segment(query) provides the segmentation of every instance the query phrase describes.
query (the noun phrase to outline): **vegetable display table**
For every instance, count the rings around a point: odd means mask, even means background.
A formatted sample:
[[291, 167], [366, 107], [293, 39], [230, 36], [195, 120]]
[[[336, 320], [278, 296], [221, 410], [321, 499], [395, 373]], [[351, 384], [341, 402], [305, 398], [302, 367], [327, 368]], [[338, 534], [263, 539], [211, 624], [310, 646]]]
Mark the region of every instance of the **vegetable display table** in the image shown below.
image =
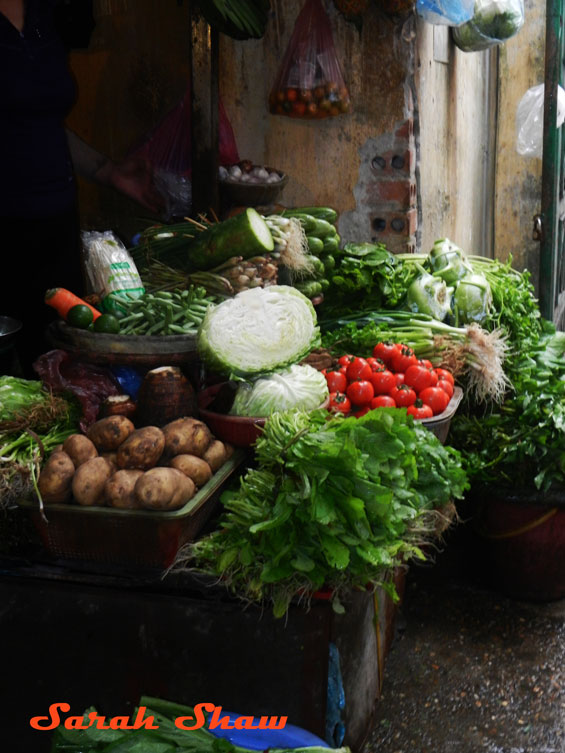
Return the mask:
[[[11, 606], [3, 616], [4, 640], [1, 645], [9, 690], [2, 706], [6, 725], [22, 743], [12, 751], [49, 751], [50, 734], [29, 728], [29, 718], [47, 713], [50, 703], [69, 702], [72, 714], [81, 714], [91, 704], [107, 715], [130, 714], [138, 698], [144, 693], [191, 705], [207, 701], [242, 714], [288, 716], [288, 721], [324, 738], [345, 727], [345, 743], [357, 749], [368, 730], [375, 702], [379, 696], [383, 662], [392, 627], [394, 607], [384, 594], [355, 593], [345, 600], [346, 614], [336, 615], [328, 601], [314, 601], [310, 609], [292, 605], [287, 620], [275, 620], [270, 613], [228, 598], [223, 588], [211, 587], [182, 573], [142, 578], [131, 575], [66, 569], [56, 564], [32, 564], [12, 561], [2, 563], [0, 582], [2, 604]], [[341, 690], [346, 701], [340, 709]]]

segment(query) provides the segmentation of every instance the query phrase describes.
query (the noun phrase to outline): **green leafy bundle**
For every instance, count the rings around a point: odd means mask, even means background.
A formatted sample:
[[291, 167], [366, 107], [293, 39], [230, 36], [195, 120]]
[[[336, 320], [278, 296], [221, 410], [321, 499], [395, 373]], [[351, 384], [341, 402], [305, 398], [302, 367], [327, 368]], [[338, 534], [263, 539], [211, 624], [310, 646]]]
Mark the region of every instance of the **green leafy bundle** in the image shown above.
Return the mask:
[[456, 416], [451, 427], [451, 441], [465, 453], [469, 473], [472, 479], [481, 484], [493, 484], [530, 491], [565, 487], [565, 332], [555, 332], [553, 325], [543, 321], [545, 332], [520, 341], [520, 345], [509, 358], [508, 371], [514, 388], [500, 407], [482, 415], [473, 414]]
[[0, 376], [0, 507], [6, 508], [13, 504], [19, 497], [29, 494], [35, 486], [42, 458], [77, 429], [81, 411], [72, 397], [67, 400], [44, 389], [42, 383], [36, 380], [27, 380], [9, 376]]
[[248, 471], [241, 481], [239, 490], [225, 493], [221, 499], [226, 510], [215, 532], [183, 548], [178, 561], [180, 567], [188, 565], [220, 577], [237, 596], [253, 601], [271, 600], [275, 616], [284, 616], [293, 597], [309, 597], [324, 586], [334, 590], [334, 607], [339, 608], [339, 593], [345, 589], [382, 585], [388, 588], [392, 569], [413, 557], [423, 557], [420, 545], [433, 536], [438, 519], [437, 509], [462, 495], [468, 483], [456, 450], [444, 447], [434, 435], [400, 410], [380, 409], [357, 419], [338, 416], [329, 419], [326, 411], [277, 413], [267, 421], [264, 433], [256, 444], [257, 468]]
[[362, 300], [362, 309], [371, 310], [382, 308], [395, 308], [405, 296], [407, 288], [417, 273], [417, 270], [397, 259], [383, 244], [361, 243], [347, 243], [338, 259], [336, 266], [329, 276], [330, 286], [325, 295], [325, 299], [319, 320], [324, 321], [358, 312], [361, 308], [358, 301]]

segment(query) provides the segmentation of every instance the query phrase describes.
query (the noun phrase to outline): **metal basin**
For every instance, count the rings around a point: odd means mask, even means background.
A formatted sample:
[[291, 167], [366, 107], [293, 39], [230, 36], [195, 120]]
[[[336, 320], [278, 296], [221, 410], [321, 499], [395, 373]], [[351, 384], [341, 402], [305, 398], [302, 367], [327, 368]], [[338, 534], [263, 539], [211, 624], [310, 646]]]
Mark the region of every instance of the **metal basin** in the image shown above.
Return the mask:
[[17, 335], [22, 328], [22, 322], [14, 318], [7, 316], [0, 316], [0, 350], [12, 345], [15, 340]]

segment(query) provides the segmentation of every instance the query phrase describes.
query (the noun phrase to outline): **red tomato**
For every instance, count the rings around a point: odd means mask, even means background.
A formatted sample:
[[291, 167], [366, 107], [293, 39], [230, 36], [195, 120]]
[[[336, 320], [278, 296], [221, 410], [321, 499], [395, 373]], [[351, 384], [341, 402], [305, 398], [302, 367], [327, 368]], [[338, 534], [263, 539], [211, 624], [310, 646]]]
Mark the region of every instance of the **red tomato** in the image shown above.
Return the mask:
[[355, 356], [349, 354], [341, 356], [338, 360], [338, 364], [341, 366], [345, 366], [346, 367], [354, 360]]
[[427, 359], [421, 359], [420, 358], [419, 363], [429, 369], [433, 368], [433, 364]]
[[442, 378], [446, 379], [451, 382], [452, 385], [454, 385], [454, 378], [450, 371], [447, 370], [442, 368], [436, 368], [435, 371], [438, 377], [438, 378]]
[[306, 105], [304, 102], [294, 101], [292, 107], [292, 112], [295, 116], [299, 117], [303, 117], [305, 113], [306, 109]]
[[415, 403], [417, 396], [415, 391], [407, 385], [403, 384], [394, 387], [392, 391], [388, 394], [395, 400], [397, 407], [407, 407]]
[[371, 404], [371, 409], [376, 409], [382, 407], [396, 407], [396, 403], [394, 399], [389, 395], [378, 395], [372, 399]]
[[353, 415], [357, 418], [359, 418], [368, 413], [370, 409], [368, 405], [353, 413]]
[[373, 387], [375, 395], [389, 394], [396, 384], [394, 374], [388, 370], [384, 369], [384, 370], [374, 372], [370, 375], [369, 380]]
[[353, 405], [357, 406], [360, 408], [370, 403], [374, 395], [374, 390], [372, 384], [366, 380], [356, 380], [358, 381], [351, 382], [347, 388], [346, 392], [347, 396]]
[[429, 418], [433, 416], [432, 408], [428, 405], [424, 404], [419, 397], [414, 404], [407, 407], [407, 413], [414, 416], [415, 419], [420, 419]]
[[393, 371], [405, 373], [410, 366], [417, 364], [418, 360], [412, 349], [406, 346], [402, 346], [402, 348], [398, 350], [392, 356], [390, 365]]
[[455, 389], [449, 380], [443, 378], [438, 380], [437, 387], [442, 389], [448, 394], [449, 398], [451, 398]]
[[369, 364], [373, 372], [381, 370], [385, 367], [384, 361], [378, 358], [370, 357], [365, 360]]
[[427, 387], [431, 386], [432, 379], [430, 370], [424, 366], [419, 364], [414, 364], [407, 369], [404, 376], [404, 383], [412, 387], [418, 393]]
[[438, 381], [438, 376], [436, 372], [432, 367], [429, 371], [431, 379], [431, 382], [430, 386], [434, 387], [437, 385]]
[[341, 413], [348, 414], [351, 409], [351, 404], [349, 399], [344, 393], [340, 392], [334, 392], [329, 394], [329, 408], [330, 412], [335, 413], [339, 412]]
[[403, 373], [397, 372], [399, 373], [394, 373], [395, 380], [395, 384], [398, 385], [404, 384], [404, 380], [405, 376], [404, 373]]
[[326, 378], [328, 389], [330, 393], [335, 392], [340, 392], [344, 393], [346, 389], [347, 385], [347, 380], [345, 375], [342, 371], [338, 370], [331, 370], [326, 373]]
[[355, 357], [349, 364], [347, 367], [346, 376], [348, 381], [352, 382], [356, 380], [367, 380], [369, 376], [373, 373], [371, 367], [364, 358], [359, 357]]
[[419, 396], [423, 403], [429, 405], [433, 411], [433, 415], [437, 415], [443, 412], [446, 408], [450, 399], [446, 392], [440, 387], [429, 387], [422, 391]]
[[373, 357], [382, 360], [386, 365], [390, 367], [390, 363], [393, 355], [399, 348], [397, 344], [389, 342], [380, 342], [374, 346], [373, 353]]

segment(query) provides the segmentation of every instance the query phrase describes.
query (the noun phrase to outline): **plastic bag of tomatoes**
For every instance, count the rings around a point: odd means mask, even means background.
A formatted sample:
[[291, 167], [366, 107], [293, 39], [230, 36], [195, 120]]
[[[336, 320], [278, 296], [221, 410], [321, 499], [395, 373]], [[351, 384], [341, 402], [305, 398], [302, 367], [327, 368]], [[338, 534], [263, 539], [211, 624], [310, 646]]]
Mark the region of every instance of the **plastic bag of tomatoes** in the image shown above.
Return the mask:
[[324, 370], [330, 395], [329, 411], [360, 416], [371, 410], [383, 407], [403, 407], [416, 419], [432, 418], [439, 415], [445, 411], [454, 392], [454, 379], [450, 372], [441, 368], [434, 368], [430, 361], [418, 359], [412, 349], [404, 345], [383, 342], [375, 344], [372, 357], [364, 358], [349, 354], [342, 355], [333, 369]]
[[336, 53], [329, 19], [320, 0], [306, 0], [297, 20], [274, 85], [269, 96], [270, 113], [298, 118], [315, 119], [337, 116], [350, 111], [350, 99], [348, 90], [345, 85]]

